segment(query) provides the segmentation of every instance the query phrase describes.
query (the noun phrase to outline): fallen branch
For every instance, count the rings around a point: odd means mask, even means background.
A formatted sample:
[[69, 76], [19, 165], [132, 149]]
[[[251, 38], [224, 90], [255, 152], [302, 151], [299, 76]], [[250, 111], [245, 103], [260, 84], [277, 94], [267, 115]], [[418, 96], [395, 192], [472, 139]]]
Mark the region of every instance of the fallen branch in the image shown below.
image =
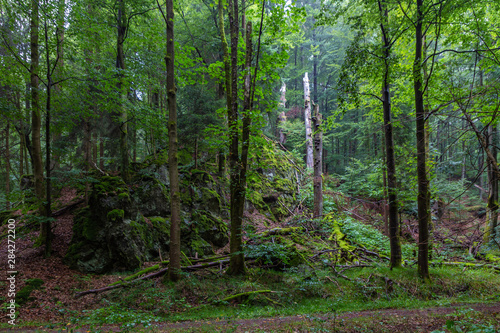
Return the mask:
[[82, 199], [78, 201], [64, 207], [52, 213], [51, 217], [57, 217], [62, 215], [66, 212], [71, 210], [85, 201], [86, 200]]
[[330, 250], [325, 250], [321, 251], [310, 257], [312, 259], [323, 254], [327, 253], [336, 252], [340, 250], [341, 249], [328, 249]]
[[290, 227], [286, 228], [276, 228], [262, 232], [261, 234], [262, 236], [279, 235], [287, 235], [293, 233], [291, 232], [301, 231], [302, 229], [302, 227]]
[[110, 285], [111, 286], [121, 284], [124, 282], [131, 281], [135, 279], [140, 276], [156, 270], [160, 269], [160, 266], [168, 266], [169, 262], [170, 261], [163, 261], [158, 264], [152, 266], [126, 277], [120, 281], [115, 282]]
[[255, 294], [268, 293], [273, 293], [273, 291], [269, 290], [256, 290], [258, 291], [253, 291], [241, 293], [229, 296], [219, 301], [217, 301], [217, 303], [222, 302], [228, 302], [235, 299], [240, 300], [243, 298], [247, 298], [251, 295]]
[[[89, 294], [94, 294], [114, 289], [128, 286], [133, 284], [139, 281], [149, 279], [163, 275], [168, 271], [168, 267], [165, 268], [151, 274], [140, 277], [129, 282], [123, 282], [98, 289], [93, 289], [81, 292], [76, 293], [74, 297], [80, 297]], [[181, 267], [182, 270], [187, 271], [195, 270], [205, 268], [216, 266], [229, 262], [229, 259], [225, 260], [213, 262], [189, 266]]]
[[361, 264], [357, 265], [347, 266], [343, 268], [336, 274], [340, 274], [345, 271], [349, 269], [355, 268], [372, 267], [374, 266], [368, 265], [364, 265]]

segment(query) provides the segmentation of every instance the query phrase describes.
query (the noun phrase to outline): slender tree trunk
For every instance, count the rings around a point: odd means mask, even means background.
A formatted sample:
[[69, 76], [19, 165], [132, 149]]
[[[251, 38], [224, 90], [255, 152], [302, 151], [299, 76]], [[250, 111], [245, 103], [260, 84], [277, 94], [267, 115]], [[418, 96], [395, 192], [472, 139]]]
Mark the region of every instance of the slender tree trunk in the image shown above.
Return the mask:
[[10, 203], [9, 199], [10, 189], [10, 140], [9, 142], [10, 134], [10, 123], [8, 120], [5, 132], [6, 137], [5, 140], [5, 150], [6, 172], [6, 180], [5, 184], [6, 200], [6, 204], [5, 209], [8, 210], [10, 209]]
[[120, 166], [122, 177], [125, 182], [130, 182], [128, 149], [128, 118], [126, 106], [127, 92], [124, 77], [125, 64], [124, 61], [124, 53], [123, 46], [127, 30], [127, 18], [126, 13], [125, 0], [118, 0], [117, 31], [117, 52], [116, 67], [119, 72], [119, 81], [117, 85], [120, 97], [118, 102], [119, 108], [118, 112], [120, 124]]
[[[488, 181], [489, 185], [488, 190], [487, 215], [487, 225], [485, 235], [484, 237], [486, 242], [496, 239], [496, 229], [498, 225], [498, 215], [499, 204], [498, 206], [499, 192], [498, 183], [499, 181], [498, 174], [494, 168], [492, 161], [490, 161], [489, 164]], [[489, 143], [491, 154], [497, 163], [497, 152], [498, 136], [497, 129], [496, 125], [489, 125], [488, 130]]]
[[[238, 0], [229, 0], [228, 4], [229, 12], [229, 21], [231, 36], [231, 103], [228, 107], [228, 123], [230, 130], [230, 147], [229, 151], [230, 171], [230, 191], [231, 195], [230, 204], [231, 226], [230, 248], [231, 256], [228, 274], [233, 275], [245, 274], [246, 270], [242, 250], [242, 219], [243, 215], [242, 208], [245, 199], [244, 190], [241, 186], [242, 182], [241, 176], [243, 168], [239, 155], [238, 107], [238, 61], [239, 19]], [[245, 76], [245, 90], [246, 88], [247, 75]], [[248, 76], [248, 69], [245, 69]], [[247, 94], [246, 90], [243, 94]]]
[[97, 144], [98, 138], [97, 132], [95, 130], [91, 132], [91, 137], [92, 155], [92, 160], [91, 158], [92, 163], [91, 167], [95, 169], [95, 166], [97, 166], [98, 160], [98, 148]]
[[99, 135], [99, 167], [102, 171], [104, 168], [104, 140], [101, 133], [101, 135]]
[[[277, 134], [278, 140], [280, 144], [284, 144], [286, 141], [286, 135], [280, 125], [284, 123], [286, 120], [286, 116], [284, 111], [281, 111], [278, 116], [277, 123]], [[280, 101], [280, 107], [284, 110], [286, 106], [286, 85], [284, 82], [280, 90], [281, 94]]]
[[384, 2], [379, 2], [379, 8], [384, 21], [380, 26], [382, 35], [382, 40], [384, 52], [384, 73], [382, 87], [383, 110], [387, 169], [387, 186], [389, 205], [388, 217], [389, 221], [389, 232], [391, 255], [390, 268], [401, 267], [402, 259], [400, 237], [400, 226], [398, 218], [397, 181], [396, 180], [396, 168], [394, 146], [390, 93], [390, 43], [387, 30], [388, 12]]
[[323, 214], [323, 207], [322, 175], [323, 145], [323, 141], [321, 125], [322, 121], [322, 116], [319, 112], [319, 105], [314, 103], [314, 115], [312, 119], [314, 130], [314, 177], [313, 188], [314, 196], [313, 217], [321, 217]]
[[20, 122], [20, 126], [19, 135], [20, 139], [19, 158], [20, 161], [19, 166], [19, 174], [20, 176], [24, 175], [24, 158], [26, 146], [25, 147], [24, 133], [23, 124], [21, 120]]
[[[84, 122], [84, 136], [83, 141], [84, 163], [84, 169], [87, 176], [90, 170], [91, 152], [91, 134], [92, 136], [90, 121], [88, 118]], [[90, 183], [86, 180], [85, 185], [84, 199], [86, 205], [88, 204], [90, 188]]]
[[47, 92], [46, 101], [45, 136], [46, 159], [45, 161], [46, 183], [45, 215], [46, 219], [42, 225], [42, 241], [45, 246], [44, 253], [45, 257], [50, 257], [52, 250], [52, 243], [53, 235], [51, 225], [52, 212], [51, 207], [51, 194], [52, 190], [51, 177], [51, 119], [52, 88], [53, 84], [51, 72], [49, 46], [47, 19], [44, 22], [45, 41], [46, 61], [47, 73], [46, 77], [47, 81], [46, 92]]
[[306, 167], [312, 169], [313, 167], [313, 150], [312, 141], [311, 118], [311, 105], [310, 94], [308, 74], [306, 72], [303, 80], [304, 84], [304, 90], [305, 112], [304, 116], [305, 118], [306, 144]]
[[168, 162], [170, 181], [171, 220], [170, 223], [170, 252], [169, 279], [174, 282], [179, 280], [181, 271], [180, 264], [181, 251], [180, 248], [180, 211], [181, 205], [178, 166], [178, 147], [177, 124], [176, 93], [174, 60], [175, 62], [174, 35], [174, 15], [173, 0], [166, 0], [166, 54], [165, 58], [167, 73], [166, 82], [168, 117], [169, 151], [168, 158]]
[[[31, 55], [30, 78], [31, 97], [32, 139], [32, 152], [35, 190], [35, 194], [39, 204], [39, 215], [45, 216], [45, 207], [43, 203], [45, 199], [44, 181], [42, 155], [41, 142], [41, 115], [39, 95], [39, 16], [39, 4], [38, 0], [31, 0], [31, 19], [30, 23]], [[46, 239], [46, 231], [45, 224], [41, 223], [40, 239], [43, 245]]]
[[[220, 31], [221, 39], [221, 44], [223, 52], [223, 57], [225, 78], [224, 82], [225, 82], [226, 103], [228, 118], [228, 122], [231, 118], [230, 114], [231, 112], [232, 97], [231, 78], [231, 61], [229, 53], [229, 48], [226, 37], [224, 25], [223, 5], [222, 0], [218, 0], [218, 22]], [[219, 152], [219, 175], [223, 176], [225, 168], [226, 159], [223, 152]]]
[[426, 155], [426, 139], [425, 122], [426, 124], [423, 96], [424, 94], [423, 88], [422, 65], [422, 35], [423, 13], [423, 0], [417, 0], [417, 13], [416, 30], [415, 59], [413, 67], [414, 85], [416, 116], [417, 163], [418, 201], [418, 216], [419, 232], [418, 255], [418, 271], [420, 276], [425, 280], [430, 280], [428, 259], [429, 253], [429, 230], [430, 212], [429, 189], [429, 182], [427, 174]]

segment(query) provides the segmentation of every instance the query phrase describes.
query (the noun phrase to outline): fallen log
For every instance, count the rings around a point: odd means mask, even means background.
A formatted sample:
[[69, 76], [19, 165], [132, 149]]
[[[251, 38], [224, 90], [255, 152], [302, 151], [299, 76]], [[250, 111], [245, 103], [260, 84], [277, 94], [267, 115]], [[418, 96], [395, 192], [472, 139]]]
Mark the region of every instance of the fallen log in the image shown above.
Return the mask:
[[86, 200], [82, 199], [80, 200], [62, 208], [56, 211], [51, 214], [52, 217], [57, 217], [62, 215], [68, 211], [70, 211], [71, 210], [85, 201]]
[[241, 293], [229, 296], [219, 301], [216, 302], [218, 303], [223, 302], [227, 302], [232, 300], [246, 298], [253, 294], [268, 293], [273, 293], [273, 291], [269, 290], [256, 290], [258, 291], [253, 291]]
[[294, 232], [301, 231], [304, 229], [301, 227], [289, 227], [285, 228], [276, 228], [262, 232], [261, 234], [262, 236], [281, 235], [285, 235], [293, 233]]
[[[80, 297], [89, 294], [95, 294], [106, 291], [118, 288], [129, 286], [139, 281], [149, 279], [163, 275], [168, 271], [168, 266], [158, 271], [135, 279], [129, 282], [121, 281], [117, 284], [115, 283], [109, 286], [97, 289], [93, 289], [81, 292], [76, 293], [74, 297]], [[181, 267], [181, 270], [185, 271], [189, 271], [211, 267], [220, 265], [224, 263], [228, 263], [229, 259], [223, 260], [209, 263], [205, 263], [194, 265]]]

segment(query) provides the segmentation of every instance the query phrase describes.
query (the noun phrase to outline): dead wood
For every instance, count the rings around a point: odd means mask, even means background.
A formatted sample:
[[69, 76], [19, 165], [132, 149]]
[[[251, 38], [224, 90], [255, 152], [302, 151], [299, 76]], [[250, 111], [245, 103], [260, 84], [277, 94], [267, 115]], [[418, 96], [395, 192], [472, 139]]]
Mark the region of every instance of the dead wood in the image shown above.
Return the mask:
[[[80, 297], [89, 294], [95, 294], [106, 291], [118, 288], [130, 286], [136, 282], [143, 280], [145, 280], [164, 275], [168, 271], [168, 267], [160, 270], [156, 272], [140, 277], [129, 282], [124, 282], [117, 284], [108, 286], [103, 288], [87, 290], [88, 291], [79, 292], [75, 294], [75, 297]], [[215, 262], [205, 263], [195, 265], [180, 267], [184, 271], [191, 271], [211, 267], [215, 266], [219, 266], [224, 263], [228, 263], [229, 259], [226, 260], [216, 261]]]
[[60, 216], [69, 211], [70, 211], [85, 201], [86, 200], [82, 199], [78, 201], [64, 207], [52, 213], [51, 217], [56, 217]]

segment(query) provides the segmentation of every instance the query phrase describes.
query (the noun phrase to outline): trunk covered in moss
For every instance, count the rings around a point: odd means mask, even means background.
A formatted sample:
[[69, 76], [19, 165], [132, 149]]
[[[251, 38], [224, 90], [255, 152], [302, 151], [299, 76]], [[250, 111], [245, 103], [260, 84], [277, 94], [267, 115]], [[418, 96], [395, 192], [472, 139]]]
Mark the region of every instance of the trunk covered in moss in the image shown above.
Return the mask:
[[230, 203], [231, 227], [230, 246], [231, 258], [228, 273], [232, 275], [244, 274], [245, 270], [244, 257], [242, 251], [242, 205], [244, 205], [244, 188], [241, 187], [240, 180], [240, 173], [241, 167], [239, 155], [238, 107], [238, 48], [239, 28], [238, 17], [239, 13], [237, 0], [230, 0], [228, 5], [229, 11], [229, 20], [231, 39], [231, 100], [228, 106], [228, 122], [230, 133], [230, 146], [229, 150], [230, 172], [230, 190], [231, 196]]
[[[488, 161], [488, 180], [489, 188], [487, 208], [487, 225], [485, 235], [485, 241], [489, 242], [496, 238], [496, 229], [498, 225], [498, 200], [499, 196], [498, 189], [498, 175], [497, 170], [495, 170], [493, 161]], [[491, 154], [496, 163], [497, 150], [496, 146], [498, 142], [497, 137], [497, 127], [494, 125], [489, 125], [488, 130], [489, 142]]]
[[323, 144], [322, 131], [321, 127], [322, 117], [319, 111], [319, 105], [315, 103], [314, 108], [314, 115], [312, 119], [313, 123], [314, 133], [314, 196], [314, 202], [313, 217], [320, 217], [323, 213], [323, 203], [322, 180], [322, 160]]
[[169, 279], [175, 281], [179, 280], [181, 251], [180, 234], [180, 195], [178, 165], [178, 149], [177, 126], [176, 92], [174, 70], [174, 58], [175, 54], [174, 47], [174, 21], [173, 0], [166, 0], [166, 35], [167, 41], [165, 62], [167, 71], [166, 83], [168, 114], [169, 152], [168, 157], [168, 165], [170, 181], [171, 218], [170, 225], [170, 252]]
[[119, 0], [118, 3], [117, 28], [117, 52], [116, 67], [119, 72], [119, 80], [117, 86], [119, 97], [117, 114], [120, 124], [120, 168], [122, 176], [125, 182], [130, 181], [129, 170], [128, 145], [128, 136], [127, 123], [128, 119], [126, 107], [127, 92], [124, 77], [124, 71], [125, 69], [123, 43], [124, 43], [127, 31], [127, 20], [125, 8], [125, 0]]

